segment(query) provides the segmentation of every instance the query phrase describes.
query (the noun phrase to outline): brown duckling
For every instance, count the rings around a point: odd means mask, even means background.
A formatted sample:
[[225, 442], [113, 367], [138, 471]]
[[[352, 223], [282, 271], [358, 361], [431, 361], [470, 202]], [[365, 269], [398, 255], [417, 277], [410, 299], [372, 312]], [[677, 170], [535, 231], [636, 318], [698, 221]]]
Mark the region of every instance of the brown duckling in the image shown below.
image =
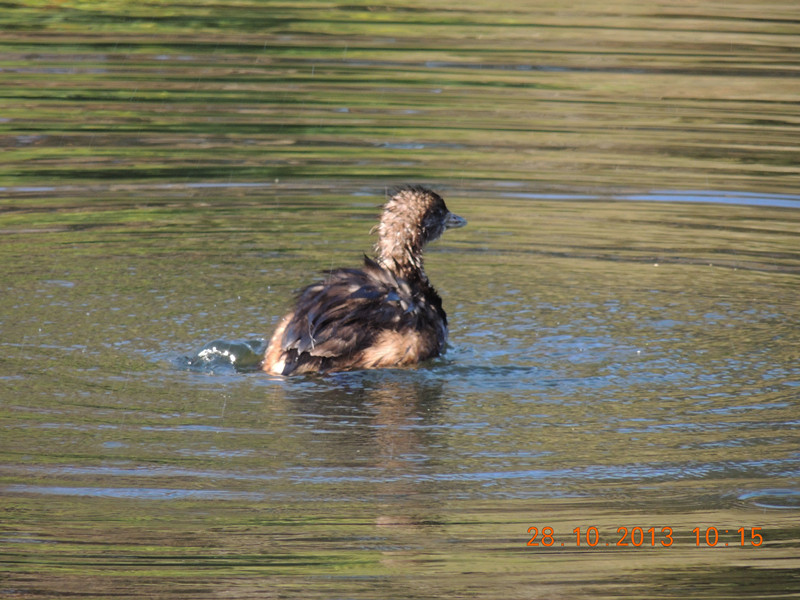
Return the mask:
[[396, 189], [385, 206], [376, 229], [379, 237], [375, 246], [376, 260], [365, 257], [362, 269], [342, 268], [329, 271], [323, 281], [310, 285], [299, 292], [294, 309], [282, 319], [272, 337], [264, 357], [263, 371], [281, 375], [373, 368], [409, 366], [444, 353], [447, 336], [447, 319], [441, 299], [424, 272], [422, 254], [426, 244], [439, 238], [445, 230], [465, 226], [467, 220], [450, 212], [439, 194], [420, 186], [407, 186]]

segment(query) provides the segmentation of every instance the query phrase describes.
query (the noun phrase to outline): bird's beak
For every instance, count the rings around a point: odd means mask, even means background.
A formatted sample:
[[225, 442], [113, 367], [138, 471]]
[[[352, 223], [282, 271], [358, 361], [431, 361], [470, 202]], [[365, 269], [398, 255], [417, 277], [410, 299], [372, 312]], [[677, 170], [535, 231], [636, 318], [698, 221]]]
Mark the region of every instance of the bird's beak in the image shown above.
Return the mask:
[[464, 226], [467, 224], [467, 220], [462, 217], [450, 212], [447, 216], [445, 221], [445, 225], [446, 229], [459, 228]]

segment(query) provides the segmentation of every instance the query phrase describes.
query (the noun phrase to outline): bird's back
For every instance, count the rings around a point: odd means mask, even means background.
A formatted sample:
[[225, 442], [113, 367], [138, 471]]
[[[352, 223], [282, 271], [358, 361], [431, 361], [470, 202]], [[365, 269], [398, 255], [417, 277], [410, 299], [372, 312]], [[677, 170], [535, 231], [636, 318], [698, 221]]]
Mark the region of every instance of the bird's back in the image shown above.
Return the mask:
[[265, 356], [264, 370], [277, 374], [287, 375], [297, 373], [410, 365], [438, 355], [443, 351], [447, 335], [447, 323], [440, 297], [428, 283], [413, 285], [365, 256], [364, 268], [360, 269], [339, 269], [329, 272], [324, 281], [306, 287], [299, 293], [294, 310], [285, 316], [272, 338]]

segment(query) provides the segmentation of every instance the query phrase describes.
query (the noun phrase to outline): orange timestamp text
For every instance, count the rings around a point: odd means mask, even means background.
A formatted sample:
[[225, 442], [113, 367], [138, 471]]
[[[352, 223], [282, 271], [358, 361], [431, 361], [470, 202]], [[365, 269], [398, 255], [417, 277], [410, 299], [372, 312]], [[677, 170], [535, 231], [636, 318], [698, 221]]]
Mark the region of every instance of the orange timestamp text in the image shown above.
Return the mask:
[[[671, 547], [675, 542], [675, 531], [671, 526], [645, 528], [640, 526], [630, 527], [622, 526], [617, 528], [616, 535], [603, 534], [597, 526], [590, 526], [586, 528], [577, 527], [572, 530], [572, 534], [557, 535], [553, 527], [547, 526], [540, 528], [531, 525], [526, 532], [531, 536], [526, 546], [541, 547], [648, 547]], [[763, 543], [762, 527], [745, 527], [722, 529], [712, 526], [704, 529], [697, 527], [691, 530], [696, 547], [726, 547], [730, 546], [749, 547], [760, 547]]]

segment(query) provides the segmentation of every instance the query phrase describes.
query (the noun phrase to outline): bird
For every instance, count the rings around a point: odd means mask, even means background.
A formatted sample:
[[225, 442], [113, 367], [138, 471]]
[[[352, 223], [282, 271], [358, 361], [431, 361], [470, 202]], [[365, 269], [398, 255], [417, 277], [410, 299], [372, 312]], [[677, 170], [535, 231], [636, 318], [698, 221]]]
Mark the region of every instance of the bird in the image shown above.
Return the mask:
[[300, 290], [291, 311], [281, 319], [265, 351], [262, 370], [273, 375], [291, 375], [367, 369], [408, 367], [444, 353], [448, 334], [447, 318], [441, 298], [428, 279], [423, 266], [423, 250], [427, 244], [437, 239], [447, 230], [466, 226], [467, 220], [449, 211], [442, 197], [427, 187], [416, 185], [406, 185], [394, 189], [383, 206], [379, 222], [370, 232], [378, 234], [374, 258], [365, 257], [362, 268], [340, 268], [327, 271], [323, 279]]

